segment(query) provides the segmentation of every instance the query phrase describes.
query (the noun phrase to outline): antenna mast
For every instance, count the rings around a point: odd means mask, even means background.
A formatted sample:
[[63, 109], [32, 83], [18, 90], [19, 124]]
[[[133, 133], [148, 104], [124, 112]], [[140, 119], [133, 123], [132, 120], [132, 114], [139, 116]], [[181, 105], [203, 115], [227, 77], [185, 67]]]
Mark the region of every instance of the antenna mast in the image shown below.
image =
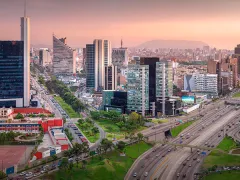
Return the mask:
[[26, 0], [24, 2], [24, 17], [26, 17]]

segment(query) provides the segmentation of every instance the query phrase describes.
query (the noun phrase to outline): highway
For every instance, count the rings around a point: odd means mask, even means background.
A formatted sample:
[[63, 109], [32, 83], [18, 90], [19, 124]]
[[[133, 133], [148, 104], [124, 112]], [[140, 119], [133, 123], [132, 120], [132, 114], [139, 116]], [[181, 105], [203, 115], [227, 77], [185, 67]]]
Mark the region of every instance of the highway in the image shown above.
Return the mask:
[[[152, 152], [153, 150], [148, 151], [138, 158], [128, 172], [125, 178], [126, 180], [133, 179], [161, 179], [168, 180], [166, 179], [172, 180], [177, 170], [184, 160], [190, 155], [191, 155], [190, 148], [177, 148], [177, 150], [173, 152], [172, 146], [168, 145], [158, 145], [152, 149], [156, 152]], [[206, 115], [191, 126], [183, 131], [184, 136], [175, 138], [171, 142], [194, 145], [195, 146], [200, 146], [207, 142], [210, 139], [215, 136], [220, 129], [233, 118], [234, 118], [240, 113], [233, 108], [235, 107], [225, 107], [223, 104], [217, 111], [213, 110], [207, 113], [205, 113]], [[190, 133], [190, 136], [187, 140], [186, 134]], [[135, 172], [137, 173], [137, 177], [132, 177]]]

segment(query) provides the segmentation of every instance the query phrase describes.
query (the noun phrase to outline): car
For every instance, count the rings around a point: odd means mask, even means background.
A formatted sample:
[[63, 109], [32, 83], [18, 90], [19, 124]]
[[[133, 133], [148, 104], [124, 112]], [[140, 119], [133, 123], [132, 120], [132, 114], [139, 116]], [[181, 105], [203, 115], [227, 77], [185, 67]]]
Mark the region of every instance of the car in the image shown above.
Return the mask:
[[221, 134], [218, 134], [218, 137], [221, 137]]
[[137, 174], [136, 171], [133, 175], [133, 177], [137, 177]]
[[172, 151], [170, 150], [172, 149], [168, 149], [168, 152]]
[[144, 168], [146, 166], [144, 164], [140, 167]]
[[186, 163], [183, 163], [183, 166], [186, 166]]
[[187, 158], [187, 161], [191, 160], [189, 159], [191, 158]]
[[200, 152], [198, 152], [198, 155], [200, 155]]
[[200, 161], [200, 159], [197, 159], [198, 164]]
[[185, 175], [184, 173], [182, 177], [185, 178], [186, 177], [186, 173]]
[[157, 154], [156, 157], [159, 157], [159, 154]]
[[152, 152], [155, 152], [157, 150], [155, 149], [154, 148]]
[[29, 172], [25, 175], [28, 177], [28, 176], [32, 176], [34, 174], [31, 172]]
[[162, 157], [165, 157], [165, 155], [162, 155]]
[[197, 149], [197, 152], [200, 152], [200, 149]]
[[205, 144], [206, 145], [208, 145], [207, 141]]
[[180, 173], [177, 173], [177, 177], [181, 176], [180, 175]]
[[146, 178], [148, 176], [148, 172], [145, 172], [144, 175]]
[[214, 148], [214, 145], [210, 146], [213, 148]]
[[193, 160], [196, 160], [198, 158], [194, 157]]
[[206, 146], [209, 147], [211, 147], [211, 145]]
[[20, 176], [22, 176], [26, 174], [26, 172], [22, 172], [21, 174], [20, 172]]
[[189, 167], [191, 167], [191, 164], [189, 164]]

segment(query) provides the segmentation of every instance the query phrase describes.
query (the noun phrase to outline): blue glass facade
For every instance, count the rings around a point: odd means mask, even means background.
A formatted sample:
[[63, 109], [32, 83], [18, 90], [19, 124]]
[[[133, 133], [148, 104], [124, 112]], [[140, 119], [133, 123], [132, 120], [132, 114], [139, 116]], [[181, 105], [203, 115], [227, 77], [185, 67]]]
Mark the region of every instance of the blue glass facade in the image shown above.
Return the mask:
[[[10, 99], [23, 98], [24, 88], [24, 60], [23, 55], [24, 49], [24, 45], [23, 41], [0, 41], [0, 99]], [[6, 107], [10, 106], [14, 106], [14, 102], [12, 100], [11, 102], [7, 101], [1, 101], [0, 106], [4, 106]]]
[[95, 45], [93, 44], [87, 44], [86, 47], [86, 87], [89, 89], [93, 89], [95, 86]]

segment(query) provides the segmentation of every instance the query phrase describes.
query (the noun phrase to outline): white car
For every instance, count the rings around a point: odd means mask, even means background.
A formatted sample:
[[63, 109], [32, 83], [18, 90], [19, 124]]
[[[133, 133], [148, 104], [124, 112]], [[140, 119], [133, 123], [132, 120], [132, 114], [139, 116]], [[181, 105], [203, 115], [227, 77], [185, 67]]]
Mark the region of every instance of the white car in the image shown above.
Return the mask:
[[146, 178], [148, 176], [148, 172], [145, 172], [144, 175]]
[[26, 174], [26, 172], [22, 172], [21, 174], [20, 172], [20, 176], [22, 176]]
[[137, 174], [136, 171], [133, 175], [133, 177], [137, 177]]

